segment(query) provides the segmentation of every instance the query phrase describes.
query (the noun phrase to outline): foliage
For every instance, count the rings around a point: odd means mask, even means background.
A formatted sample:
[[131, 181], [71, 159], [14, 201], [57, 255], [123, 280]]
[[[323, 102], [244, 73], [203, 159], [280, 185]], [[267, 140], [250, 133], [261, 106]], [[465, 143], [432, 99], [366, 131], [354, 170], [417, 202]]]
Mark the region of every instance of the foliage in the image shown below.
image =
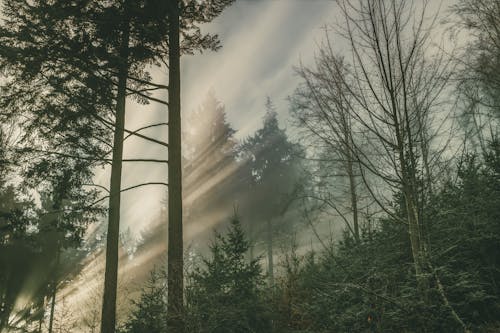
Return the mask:
[[167, 323], [166, 279], [164, 271], [154, 270], [151, 274], [143, 289], [139, 300], [133, 302], [134, 308], [123, 328], [118, 331], [121, 333], [163, 333], [166, 331]]
[[[409, 242], [404, 224], [388, 219], [378, 221], [376, 228], [364, 228], [361, 244], [356, 245], [351, 235], [346, 233], [343, 239], [335, 250], [302, 256], [288, 255], [284, 263], [285, 273], [278, 286], [277, 320], [284, 331], [307, 332], [454, 332], [460, 331], [440, 296], [435, 278], [430, 278], [431, 287], [425, 302], [419, 298], [415, 281]], [[498, 143], [494, 143], [482, 161], [476, 156], [467, 156], [459, 167], [457, 182], [449, 182], [427, 203], [425, 219], [430, 246], [429, 255], [437, 276], [443, 285], [451, 304], [473, 331], [486, 332], [488, 327], [496, 327], [498, 323], [499, 300], [500, 292], [495, 281], [499, 281], [500, 263], [500, 200], [500, 152]]]
[[264, 282], [258, 258], [247, 262], [246, 255], [249, 248], [249, 243], [245, 237], [238, 218], [233, 217], [229, 230], [226, 235], [217, 234], [215, 239], [211, 246], [211, 257], [203, 260], [204, 265], [195, 269], [189, 276], [190, 284], [187, 289], [187, 311], [189, 331], [196, 332], [270, 332], [270, 319], [266, 308], [263, 290]]

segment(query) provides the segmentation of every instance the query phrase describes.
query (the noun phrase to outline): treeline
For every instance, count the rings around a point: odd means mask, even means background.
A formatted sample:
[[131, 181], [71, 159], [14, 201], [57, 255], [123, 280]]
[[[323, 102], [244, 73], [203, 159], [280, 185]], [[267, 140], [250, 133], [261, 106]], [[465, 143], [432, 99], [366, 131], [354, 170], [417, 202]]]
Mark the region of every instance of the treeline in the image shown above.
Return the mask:
[[[188, 275], [186, 294], [186, 321], [190, 332], [457, 332], [463, 329], [450, 310], [451, 306], [472, 332], [496, 332], [500, 327], [497, 315], [500, 307], [498, 284], [499, 277], [500, 231], [499, 219], [500, 213], [500, 145], [496, 143], [490, 146], [485, 156], [467, 155], [460, 159], [457, 173], [450, 175], [441, 189], [434, 194], [427, 207], [425, 219], [428, 230], [431, 257], [440, 283], [431, 283], [423, 299], [415, 281], [412, 254], [406, 225], [390, 218], [379, 219], [373, 228], [363, 227], [358, 241], [347, 231], [339, 242], [325, 243], [326, 247], [318, 251], [299, 253], [292, 239], [287, 250], [281, 253], [278, 267], [279, 275], [272, 284], [267, 273], [263, 272], [258, 258], [248, 261], [250, 244], [237, 217], [233, 218], [227, 232], [213, 235], [210, 254], [204, 257]], [[165, 278], [160, 271], [154, 271], [133, 311], [120, 332], [165, 332]], [[406, 215], [401, 193], [394, 198], [395, 212], [402, 218]], [[444, 303], [440, 288], [445, 289], [448, 301]]]

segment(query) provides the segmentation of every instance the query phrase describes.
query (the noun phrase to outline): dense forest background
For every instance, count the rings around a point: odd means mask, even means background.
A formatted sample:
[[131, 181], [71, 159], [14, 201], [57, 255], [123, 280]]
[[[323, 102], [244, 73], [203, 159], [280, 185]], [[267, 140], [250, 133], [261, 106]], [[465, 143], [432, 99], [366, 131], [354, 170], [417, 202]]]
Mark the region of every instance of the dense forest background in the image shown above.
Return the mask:
[[[229, 110], [221, 92], [192, 80], [206, 57], [216, 60], [224, 43], [225, 14], [255, 13], [253, 5], [242, 0], [47, 1], [1, 0], [0, 33], [0, 332], [93, 332], [110, 333], [217, 332], [500, 332], [500, 3], [495, 0], [462, 0], [437, 2], [422, 0], [329, 0], [333, 15], [327, 22], [315, 22], [319, 35], [307, 60], [294, 53], [294, 66], [287, 66], [293, 88], [283, 95], [272, 90], [261, 96], [249, 90], [269, 83], [240, 78], [230, 90], [245, 90], [243, 95], [255, 96], [260, 110]], [[243, 54], [240, 59], [264, 62], [269, 52]], [[187, 89], [197, 104], [181, 93], [188, 82], [195, 82]], [[327, 5], [313, 0], [302, 8]]]

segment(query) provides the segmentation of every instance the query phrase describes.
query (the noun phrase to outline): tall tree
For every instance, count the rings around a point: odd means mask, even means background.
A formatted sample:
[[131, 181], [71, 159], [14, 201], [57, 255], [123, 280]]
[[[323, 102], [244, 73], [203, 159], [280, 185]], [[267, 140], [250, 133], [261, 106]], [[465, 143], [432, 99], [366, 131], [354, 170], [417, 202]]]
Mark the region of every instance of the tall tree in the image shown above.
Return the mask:
[[216, 36], [202, 34], [197, 24], [210, 22], [222, 12], [224, 8], [231, 4], [235, 0], [212, 0], [200, 2], [195, 0], [184, 1], [170, 0], [168, 8], [168, 72], [169, 80], [168, 103], [169, 113], [168, 120], [169, 124], [168, 137], [169, 150], [168, 157], [169, 162], [168, 173], [169, 192], [168, 198], [168, 309], [169, 329], [179, 332], [184, 332], [183, 315], [183, 234], [182, 221], [183, 217], [182, 204], [182, 173], [181, 134], [181, 100], [180, 57], [182, 53], [192, 53], [196, 50], [210, 49], [216, 50], [220, 47]]
[[[198, 108], [187, 113], [183, 118], [183, 193], [185, 212], [185, 224], [202, 222], [208, 224], [220, 222], [220, 215], [222, 211], [229, 211], [233, 208], [235, 192], [241, 188], [241, 181], [238, 177], [237, 142], [234, 137], [235, 131], [227, 121], [225, 107], [216, 97], [214, 91], [210, 90], [206, 97]], [[204, 237], [205, 233], [199, 236]]]
[[[396, 216], [380, 190], [376, 190], [365, 181], [366, 187], [373, 198], [386, 213], [407, 225], [416, 279], [423, 300], [427, 299], [431, 275], [436, 285], [441, 284], [429, 258], [427, 242], [424, 236], [424, 224], [422, 209], [437, 162], [440, 158], [438, 151], [443, 151], [443, 145], [434, 150], [433, 163], [427, 158], [438, 136], [435, 130], [441, 127], [448, 117], [443, 93], [449, 82], [449, 62], [439, 50], [431, 48], [431, 37], [435, 20], [427, 17], [429, 1], [416, 2], [409, 0], [399, 0], [388, 3], [378, 0], [350, 2], [346, 0], [339, 3], [343, 16], [343, 27], [340, 32], [348, 43], [351, 60], [349, 73], [341, 77], [343, 86], [352, 100], [350, 108], [358, 125], [367, 131], [365, 143], [369, 145], [368, 150], [354, 149], [358, 160], [362, 165], [361, 176], [364, 181], [367, 173], [375, 176], [394, 192], [402, 191], [405, 219]], [[451, 306], [449, 311], [466, 332], [467, 326]], [[443, 289], [438, 288], [444, 304], [450, 304]], [[439, 109], [440, 117], [434, 117]]]
[[[26, 142], [39, 144], [34, 150], [29, 144], [25, 151], [39, 153], [41, 161], [38, 165], [53, 167], [53, 157], [63, 157], [78, 162], [87, 161], [87, 175], [97, 165], [111, 164], [111, 181], [109, 195], [82, 206], [88, 208], [109, 197], [108, 236], [102, 323], [102, 332], [113, 332], [115, 327], [116, 288], [117, 280], [119, 218], [124, 131], [143, 139], [166, 146], [163, 142], [138, 133], [141, 129], [133, 131], [125, 130], [125, 101], [127, 94], [131, 94], [140, 102], [146, 103], [148, 99], [163, 102], [148, 95], [149, 91], [167, 87], [151, 83], [145, 65], [159, 63], [166, 55], [166, 8], [161, 1], [116, 1], [76, 2], [56, 1], [48, 3], [42, 1], [28, 2], [7, 1], [3, 9], [8, 19], [2, 27], [1, 38], [6, 46], [1, 55], [2, 67], [10, 70], [13, 75], [7, 81], [3, 102], [14, 115], [30, 114], [29, 121], [22, 126], [28, 137]], [[126, 161], [152, 162], [150, 159], [130, 159]], [[14, 101], [12, 96], [24, 96]], [[113, 135], [113, 145], [108, 143]], [[113, 158], [106, 157], [112, 153]]]
[[[184, 164], [183, 168], [186, 173], [184, 177], [187, 186], [198, 186], [200, 182], [204, 182], [210, 177], [216, 176], [218, 172], [225, 168], [229, 164], [233, 162], [236, 156], [236, 141], [234, 137], [235, 131], [228, 122], [225, 107], [217, 98], [214, 91], [210, 90], [199, 108], [186, 114], [183, 123], [185, 127], [183, 130], [183, 150]], [[189, 188], [184, 189], [189, 192]]]

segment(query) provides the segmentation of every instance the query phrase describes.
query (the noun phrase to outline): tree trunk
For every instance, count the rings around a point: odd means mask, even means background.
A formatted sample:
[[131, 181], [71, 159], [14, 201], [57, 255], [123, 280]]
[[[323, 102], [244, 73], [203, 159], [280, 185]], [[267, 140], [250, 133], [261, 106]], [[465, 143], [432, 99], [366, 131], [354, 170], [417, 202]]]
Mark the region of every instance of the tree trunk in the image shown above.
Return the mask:
[[268, 268], [269, 282], [271, 287], [274, 287], [274, 273], [273, 252], [273, 234], [272, 221], [268, 220], [267, 224], [268, 228], [267, 233], [268, 238], [267, 240], [268, 264]]
[[417, 204], [412, 191], [408, 189], [404, 189], [405, 203], [408, 219], [408, 228], [411, 247], [412, 255], [414, 262], [415, 271], [418, 288], [424, 301], [426, 298], [428, 287], [428, 280], [425, 273], [425, 257], [422, 246], [421, 235], [421, 230]]
[[54, 280], [51, 292], [51, 305], [49, 321], [48, 333], [52, 333], [53, 329], [54, 314], [55, 310], [56, 292], [56, 287], [55, 282]]
[[[51, 299], [51, 305], [49, 321], [48, 333], [52, 333], [53, 331], [53, 326], [55, 310], [55, 306], [57, 289], [57, 279], [55, 276], [52, 282]], [[61, 249], [60, 248], [58, 244], [58, 246], [56, 256], [56, 265], [55, 269], [53, 273], [56, 276], [55, 274], [57, 274], [57, 269], [59, 265], [60, 259], [60, 253]]]
[[353, 216], [353, 221], [354, 235], [356, 243], [359, 244], [360, 242], [360, 237], [358, 211], [358, 200], [354, 173], [353, 162], [353, 156], [352, 151], [353, 147], [350, 144], [351, 139], [349, 134], [346, 133], [346, 139], [348, 143], [347, 152], [347, 172], [349, 180], [350, 192], [351, 208]]
[[39, 323], [38, 327], [39, 325], [38, 329], [38, 333], [42, 333], [42, 329], [43, 319], [44, 313], [43, 313], [41, 318], [39, 319]]
[[255, 253], [254, 255], [255, 248], [255, 244], [253, 228], [253, 223], [251, 223], [249, 224], [248, 233], [248, 238], [250, 242], [249, 257], [251, 263], [255, 258]]
[[168, 101], [169, 105], [168, 124], [168, 142], [169, 146], [168, 167], [168, 181], [169, 185], [168, 198], [168, 310], [168, 331], [182, 333], [184, 329], [183, 314], [183, 251], [182, 198], [181, 141], [181, 103], [180, 98], [181, 94], [180, 79], [180, 31], [179, 4], [176, 0], [170, 2], [171, 6], [169, 14], [169, 78]]
[[116, 324], [116, 307], [118, 262], [119, 231], [120, 215], [120, 200], [123, 148], [125, 121], [126, 88], [128, 72], [129, 34], [129, 23], [126, 21], [121, 40], [120, 59], [121, 63], [119, 68], [115, 126], [114, 131], [113, 153], [112, 162], [110, 186], [107, 239], [106, 246], [106, 261], [103, 300], [101, 322], [101, 333], [114, 333]]

